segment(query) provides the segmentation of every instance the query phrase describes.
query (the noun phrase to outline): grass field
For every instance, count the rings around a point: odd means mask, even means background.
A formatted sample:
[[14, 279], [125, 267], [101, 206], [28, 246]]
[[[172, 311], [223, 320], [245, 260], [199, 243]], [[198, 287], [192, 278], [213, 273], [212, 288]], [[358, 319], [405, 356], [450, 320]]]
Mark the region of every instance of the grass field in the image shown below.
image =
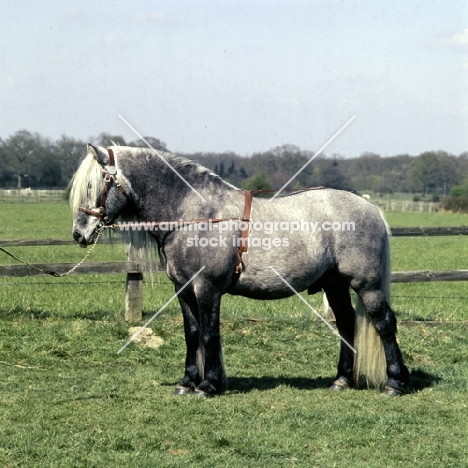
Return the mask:
[[[175, 301], [150, 326], [165, 341], [157, 350], [132, 343], [121, 355], [116, 353], [128, 339], [128, 324], [123, 321], [124, 299], [124, 278], [120, 275], [82, 276], [55, 279], [50, 277], [0, 278], [0, 467], [101, 467], [106, 466], [195, 467], [380, 467], [385, 466], [468, 467], [468, 412], [465, 393], [468, 386], [468, 331], [467, 288], [464, 283], [395, 284], [393, 288], [394, 306], [400, 322], [399, 340], [412, 376], [410, 393], [398, 399], [383, 398], [377, 391], [362, 389], [333, 394], [326, 390], [334, 378], [339, 341], [297, 298], [263, 303], [226, 295], [222, 310], [222, 329], [229, 388], [224, 396], [208, 400], [172, 396], [174, 383], [182, 377], [185, 348], [180, 311]], [[468, 249], [464, 236], [440, 238], [392, 238], [393, 270], [444, 269], [467, 269]], [[69, 238], [71, 226], [68, 205], [1, 205], [0, 210], [0, 239], [37, 238]], [[468, 215], [390, 212], [387, 217], [391, 226], [468, 225]], [[84, 250], [72, 246], [11, 248], [16, 253], [34, 262], [79, 261]], [[144, 291], [144, 314], [147, 319], [170, 298], [174, 290], [165, 277], [158, 276], [153, 287], [147, 284]], [[91, 260], [126, 259], [122, 248], [99, 245]], [[306, 297], [311, 304], [320, 310], [321, 296]], [[436, 326], [428, 326], [424, 321], [442, 321]], [[2, 256], [0, 262], [10, 264], [10, 258]]]

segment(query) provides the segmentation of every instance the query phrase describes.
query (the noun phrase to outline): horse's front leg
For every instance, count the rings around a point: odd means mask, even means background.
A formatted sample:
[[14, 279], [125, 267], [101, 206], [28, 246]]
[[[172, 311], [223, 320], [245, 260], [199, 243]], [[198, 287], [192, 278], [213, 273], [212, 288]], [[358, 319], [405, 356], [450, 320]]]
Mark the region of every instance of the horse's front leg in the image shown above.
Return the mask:
[[202, 396], [210, 396], [222, 393], [225, 389], [227, 381], [223, 363], [220, 330], [220, 310], [221, 294], [214, 286], [202, 282], [193, 288], [189, 287], [178, 297], [183, 312], [185, 337], [187, 349], [184, 378], [176, 385], [176, 394], [196, 393]]
[[179, 295], [178, 299], [182, 310], [184, 327], [184, 331], [186, 346], [186, 350], [185, 371], [183, 379], [176, 385], [175, 394], [179, 395], [183, 394], [194, 393], [196, 388], [203, 379], [204, 371], [204, 349], [201, 330], [199, 320], [199, 315], [195, 297], [192, 291], [190, 294]]

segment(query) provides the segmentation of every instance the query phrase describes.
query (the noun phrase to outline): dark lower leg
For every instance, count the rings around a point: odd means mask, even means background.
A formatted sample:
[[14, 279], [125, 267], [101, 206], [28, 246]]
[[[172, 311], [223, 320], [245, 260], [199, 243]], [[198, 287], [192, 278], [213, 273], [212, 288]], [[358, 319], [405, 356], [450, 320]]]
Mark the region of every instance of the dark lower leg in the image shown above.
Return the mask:
[[[352, 306], [348, 285], [343, 282], [338, 282], [333, 287], [328, 285], [325, 289], [329, 303], [335, 315], [337, 327], [341, 337], [350, 345], [353, 346], [354, 339], [355, 317], [355, 312]], [[345, 343], [341, 340], [340, 349], [340, 353], [338, 365], [338, 370], [336, 378], [336, 385], [340, 386], [336, 390], [343, 388], [347, 385], [352, 385], [353, 379], [354, 351]]]
[[202, 381], [197, 387], [198, 390], [211, 394], [218, 394], [225, 391], [227, 383], [222, 354], [222, 349], [219, 318], [219, 304], [212, 309], [210, 308], [205, 309], [203, 316], [203, 342], [205, 358], [204, 366], [204, 376]]
[[177, 385], [176, 393], [184, 393], [193, 392], [195, 388], [203, 379], [203, 375], [200, 371], [197, 358], [203, 350], [201, 349], [202, 345], [202, 339], [198, 316], [198, 311], [196, 307], [196, 302], [187, 298], [178, 297], [182, 310], [184, 322], [184, 331], [186, 346], [185, 373], [183, 378]]
[[222, 356], [219, 315], [221, 295], [218, 289], [205, 282], [197, 285], [196, 294], [189, 287], [179, 298], [184, 318], [184, 328], [187, 351], [184, 377], [177, 387], [191, 389], [195, 392], [208, 395], [220, 394], [226, 389], [226, 378]]
[[365, 294], [363, 300], [366, 307], [382, 340], [385, 353], [387, 369], [387, 376], [386, 389], [393, 389], [397, 392], [402, 393], [409, 384], [409, 372], [407, 368], [404, 364], [402, 354], [396, 339], [397, 327], [396, 317], [386, 300], [376, 301], [382, 294]]

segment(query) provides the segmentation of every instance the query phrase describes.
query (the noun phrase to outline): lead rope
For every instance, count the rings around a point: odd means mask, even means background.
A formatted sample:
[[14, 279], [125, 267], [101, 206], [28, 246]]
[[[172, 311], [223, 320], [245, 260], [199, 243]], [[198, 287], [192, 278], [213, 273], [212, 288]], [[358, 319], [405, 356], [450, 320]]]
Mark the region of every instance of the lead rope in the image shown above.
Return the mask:
[[66, 276], [72, 273], [73, 272], [86, 261], [96, 246], [105, 229], [108, 226], [102, 226], [96, 230], [97, 234], [96, 240], [86, 253], [83, 259], [73, 267], [67, 272], [59, 274], [57, 275], [61, 277]]
[[84, 258], [67, 272], [63, 273], [58, 273], [54, 271], [42, 269], [19, 258], [10, 252], [0, 246], [0, 251], [2, 251], [8, 255], [21, 263], [26, 265], [44, 274], [47, 274], [56, 277], [61, 277], [69, 275], [73, 272], [81, 265], [86, 261], [96, 246], [105, 229], [107, 228], [111, 228], [114, 226], [103, 226], [97, 229], [96, 228], [97, 235], [96, 239], [92, 246], [88, 250], [85, 255]]

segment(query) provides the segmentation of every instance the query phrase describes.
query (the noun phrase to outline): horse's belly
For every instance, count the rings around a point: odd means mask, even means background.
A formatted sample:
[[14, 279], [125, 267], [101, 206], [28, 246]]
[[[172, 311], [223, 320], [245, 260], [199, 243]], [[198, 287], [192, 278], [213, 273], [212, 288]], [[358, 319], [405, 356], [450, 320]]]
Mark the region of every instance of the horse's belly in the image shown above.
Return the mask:
[[323, 261], [314, 261], [307, 255], [295, 255], [292, 251], [287, 255], [279, 255], [274, 252], [261, 252], [257, 249], [251, 249], [244, 259], [245, 267], [231, 293], [257, 299], [276, 299], [285, 298], [307, 289], [320, 278], [327, 268]]

